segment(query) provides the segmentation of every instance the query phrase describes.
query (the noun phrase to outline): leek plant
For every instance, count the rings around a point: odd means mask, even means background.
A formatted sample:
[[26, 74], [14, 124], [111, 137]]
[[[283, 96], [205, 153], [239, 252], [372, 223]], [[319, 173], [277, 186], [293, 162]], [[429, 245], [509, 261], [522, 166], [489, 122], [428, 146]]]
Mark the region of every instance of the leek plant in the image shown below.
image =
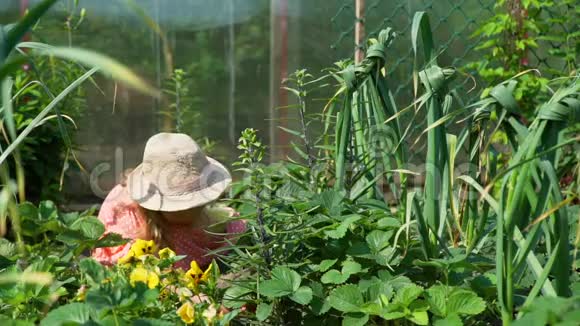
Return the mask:
[[[381, 71], [386, 62], [386, 51], [392, 35], [389, 29], [381, 32], [378, 40], [371, 41], [366, 58], [361, 64], [344, 66], [335, 76], [342, 84], [326, 109], [336, 113], [335, 138], [335, 188], [349, 190], [354, 201], [364, 195], [376, 198], [383, 194], [374, 186], [383, 175], [375, 172], [378, 161], [373, 155], [370, 140], [380, 118], [394, 131], [395, 140], [385, 138], [380, 141], [399, 145], [386, 150], [382, 147], [381, 155], [396, 157], [396, 170], [405, 172], [405, 156], [400, 145], [408, 141], [410, 126], [403, 131], [399, 125], [403, 114], [414, 112], [411, 124], [420, 125], [415, 119], [419, 110], [426, 110], [427, 125], [420, 137], [426, 134], [425, 172], [425, 182], [423, 192], [409, 191], [398, 208], [407, 228], [415, 222], [424, 257], [427, 262], [453, 256], [450, 247], [463, 247], [465, 252], [457, 260], [480, 254], [488, 239], [495, 237], [495, 254], [498, 300], [504, 325], [509, 325], [521, 309], [527, 309], [538, 295], [565, 297], [571, 295], [570, 280], [572, 269], [568, 206], [578, 196], [575, 192], [564, 195], [557, 176], [561, 164], [563, 147], [578, 144], [579, 137], [567, 137], [565, 131], [580, 121], [580, 108], [578, 76], [569, 79], [566, 85], [554, 92], [551, 99], [536, 109], [536, 117], [528, 127], [518, 120], [520, 107], [514, 95], [519, 77], [529, 72], [524, 72], [492, 88], [481, 100], [465, 106], [451, 90], [450, 83], [456, 73], [454, 68], [442, 68], [437, 63], [437, 54], [427, 15], [420, 11], [415, 15], [412, 26], [412, 45], [415, 55], [414, 83], [416, 97], [409, 106], [399, 111], [395, 109]], [[506, 133], [512, 155], [507, 165], [503, 167], [497, 161], [498, 154], [491, 145], [493, 135], [498, 129]], [[516, 292], [523, 287], [519, 284], [526, 275], [534, 280], [521, 306], [516, 305]], [[461, 152], [467, 154], [469, 168], [464, 175], [456, 176], [454, 167]], [[460, 116], [466, 117], [458, 122], [468, 125], [458, 135], [448, 133], [448, 126]], [[397, 191], [403, 194], [407, 190], [403, 181]], [[364, 187], [353, 187], [354, 183], [364, 179]], [[391, 169], [386, 158], [383, 162], [385, 170]], [[353, 196], [353, 189], [363, 189]], [[419, 83], [424, 91], [419, 95]], [[420, 57], [425, 61], [419, 66]]]
[[[579, 138], [562, 139], [562, 132], [566, 129], [568, 124], [580, 122], [580, 102], [578, 98], [580, 86], [576, 83], [556, 91], [550, 100], [541, 106], [536, 117], [529, 127], [524, 127], [510, 114], [515, 108], [515, 101], [513, 97], [514, 80], [493, 89], [491, 100], [485, 99], [476, 104], [496, 103], [502, 117], [507, 117], [505, 129], [515, 151], [506, 169], [495, 177], [501, 184], [501, 189], [494, 198], [488, 194], [489, 186], [485, 189], [478, 187], [483, 197], [496, 213], [496, 269], [498, 284], [498, 299], [501, 307], [503, 324], [510, 324], [515, 311], [515, 289], [526, 268], [535, 276], [534, 284], [521, 307], [527, 308], [541, 291], [546, 296], [570, 296], [570, 275], [572, 268], [570, 256], [569, 229], [567, 210], [563, 209], [577, 194], [564, 199], [556, 174], [562, 146], [576, 142]], [[540, 242], [544, 244], [549, 258], [543, 265], [536, 252], [540, 247]]]
[[405, 162], [404, 146], [400, 146], [401, 133], [399, 120], [395, 119], [386, 124], [382, 123], [397, 113], [397, 108], [385, 77], [386, 52], [396, 34], [390, 29], [385, 29], [379, 34], [378, 39], [372, 39], [365, 58], [360, 64], [337, 64], [342, 70], [332, 75], [339, 81], [340, 87], [327, 105], [325, 116], [325, 123], [327, 127], [336, 119], [334, 152], [335, 156], [334, 172], [336, 177], [335, 186], [337, 190], [343, 189], [350, 192], [350, 198], [356, 199], [366, 194], [372, 198], [382, 199], [383, 193], [382, 187], [377, 187], [386, 175], [387, 182], [396, 198], [406, 198], [397, 190], [405, 191], [405, 186], [397, 187], [394, 181], [393, 174], [399, 174], [401, 186], [406, 184], [406, 175], [403, 169]]
[[[422, 214], [416, 212], [423, 247], [427, 257], [436, 259], [449, 244], [444, 238], [445, 223], [452, 224], [455, 217], [461, 220], [458, 231], [463, 235], [463, 241], [468, 255], [483, 237], [484, 228], [489, 221], [489, 207], [495, 214], [496, 268], [498, 287], [498, 298], [504, 325], [509, 325], [516, 313], [516, 285], [527, 271], [534, 275], [534, 283], [521, 308], [527, 308], [541, 291], [545, 296], [569, 296], [571, 270], [568, 215], [565, 208], [577, 195], [573, 194], [565, 199], [556, 176], [563, 146], [578, 142], [578, 138], [563, 139], [563, 131], [580, 121], [579, 85], [575, 79], [571, 85], [557, 90], [549, 101], [538, 108], [536, 117], [530, 126], [525, 126], [517, 120], [518, 104], [514, 96], [517, 78], [509, 80], [493, 88], [487, 97], [467, 107], [452, 110], [453, 98], [446, 88], [446, 83], [453, 74], [453, 69], [444, 69], [437, 66], [427, 16], [423, 13], [416, 13], [412, 28], [413, 46], [416, 55], [416, 41], [420, 31], [424, 50], [425, 68], [417, 74], [427, 93], [415, 103], [427, 106], [427, 165]], [[482, 134], [492, 113], [499, 117], [496, 128], [502, 128], [508, 136], [513, 154], [505, 169], [487, 177], [487, 187], [480, 186], [483, 181], [480, 160], [489, 155], [489, 146]], [[478, 209], [478, 201], [473, 190], [469, 192], [461, 213], [450, 190], [454, 183], [452, 164], [457, 153], [457, 138], [462, 145], [468, 139], [467, 151], [471, 164], [468, 175], [458, 177], [479, 191], [484, 204]], [[458, 137], [446, 134], [445, 123], [461, 113], [469, 113], [468, 128]], [[538, 256], [537, 250], [548, 252], [548, 259], [544, 263]], [[496, 169], [493, 162], [489, 162], [487, 174], [494, 173]], [[498, 181], [501, 189], [495, 193], [491, 189]], [[456, 225], [446, 225], [450, 230]]]

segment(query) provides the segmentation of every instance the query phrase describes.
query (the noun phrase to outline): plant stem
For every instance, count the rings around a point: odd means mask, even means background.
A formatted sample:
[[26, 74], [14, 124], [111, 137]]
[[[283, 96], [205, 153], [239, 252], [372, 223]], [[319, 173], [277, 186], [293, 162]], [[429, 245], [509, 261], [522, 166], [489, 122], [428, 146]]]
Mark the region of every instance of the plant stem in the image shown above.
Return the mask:
[[269, 241], [265, 228], [265, 224], [263, 218], [263, 208], [261, 207], [261, 203], [259, 193], [256, 193], [256, 215], [257, 219], [260, 229], [260, 237], [262, 244], [262, 249], [263, 253], [267, 266], [271, 266], [271, 257], [269, 251], [266, 247], [266, 245]]
[[251, 179], [253, 189], [255, 194], [256, 210], [256, 217], [260, 231], [260, 240], [262, 244], [262, 250], [264, 258], [268, 267], [271, 265], [271, 257], [269, 251], [266, 246], [269, 240], [265, 229], [265, 225], [263, 217], [263, 209], [260, 195], [262, 190], [259, 180], [258, 174], [256, 172], [258, 163], [259, 163], [254, 155], [254, 147], [248, 148], [248, 152], [252, 158], [251, 169], [253, 174]]
[[299, 109], [301, 125], [302, 129], [304, 145], [305, 145], [305, 150], [307, 157], [307, 162], [308, 166], [312, 171], [314, 164], [315, 159], [311, 151], [311, 146], [305, 119], [306, 105], [305, 99], [303, 95], [305, 94], [304, 89], [304, 83], [300, 78], [298, 81], [298, 91], [300, 95], [298, 98], [299, 102], [300, 109]]
[[[506, 312], [507, 314], [504, 319], [504, 325], [509, 325], [511, 322], [513, 314], [514, 301], [514, 288], [513, 257], [513, 240], [509, 239], [506, 239], [506, 253], [505, 257], [506, 275]], [[508, 234], [513, 234], [513, 232], [508, 231]]]

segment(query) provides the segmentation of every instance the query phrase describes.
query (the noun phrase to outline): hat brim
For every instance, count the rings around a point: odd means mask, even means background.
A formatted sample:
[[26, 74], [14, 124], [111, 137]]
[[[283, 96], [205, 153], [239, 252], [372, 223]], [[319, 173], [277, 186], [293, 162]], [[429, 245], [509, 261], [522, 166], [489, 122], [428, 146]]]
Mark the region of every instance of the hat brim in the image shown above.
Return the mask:
[[231, 183], [231, 176], [228, 170], [220, 163], [214, 159], [207, 157], [209, 163], [200, 174], [201, 189], [194, 190], [175, 196], [167, 195], [161, 193], [155, 183], [146, 176], [142, 170], [143, 165], [141, 164], [134, 169], [129, 175], [127, 185], [128, 191], [132, 199], [136, 201], [140, 206], [150, 210], [171, 212], [176, 211], [180, 211], [202, 206], [217, 200], [227, 189]]

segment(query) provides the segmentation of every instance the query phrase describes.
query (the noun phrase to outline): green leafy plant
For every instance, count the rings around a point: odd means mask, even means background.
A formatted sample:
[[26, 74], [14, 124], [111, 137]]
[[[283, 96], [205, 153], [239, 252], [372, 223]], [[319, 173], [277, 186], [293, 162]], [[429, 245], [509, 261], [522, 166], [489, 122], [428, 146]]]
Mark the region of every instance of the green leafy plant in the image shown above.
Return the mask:
[[0, 301], [2, 305], [2, 314], [11, 318], [35, 321], [40, 318], [39, 312], [65, 298], [72, 299], [82, 282], [78, 274], [78, 267], [72, 268], [66, 268], [79, 264], [81, 254], [96, 247], [103, 247], [119, 245], [127, 242], [119, 236], [112, 234], [102, 237], [105, 228], [96, 217], [92, 216], [94, 209], [79, 213], [64, 213], [58, 212], [54, 203], [49, 201], [43, 201], [37, 207], [30, 203], [24, 203], [19, 205], [21, 224], [20, 234], [27, 245], [20, 252], [11, 240], [3, 238], [0, 245], [2, 265], [0, 275], [26, 275], [32, 273], [40, 273], [48, 278], [48, 282], [22, 281], [16, 281], [3, 284], [0, 296]]
[[84, 255], [96, 248], [116, 246], [128, 242], [118, 235], [110, 233], [104, 235], [105, 226], [93, 215], [94, 209], [79, 213], [60, 213], [53, 202], [43, 201], [37, 207], [28, 202], [19, 205], [23, 240], [27, 243], [24, 252], [19, 252], [10, 240], [2, 238], [0, 244], [0, 320], [15, 319], [26, 321], [26, 325], [38, 323], [42, 325], [63, 325], [69, 323], [92, 323], [98, 325], [133, 322], [165, 324], [225, 325], [235, 314], [219, 311], [220, 303], [224, 290], [218, 287], [219, 271], [217, 264], [213, 263], [203, 272], [194, 261], [188, 271], [173, 268], [173, 264], [183, 258], [167, 248], [158, 251], [153, 241], [137, 240], [126, 255], [115, 266], [107, 267]]
[[[465, 67], [469, 70], [475, 70], [479, 76], [488, 84], [482, 95], [487, 95], [495, 84], [519, 74], [523, 71], [529, 69], [541, 69], [533, 73], [522, 74], [518, 79], [519, 81], [513, 95], [520, 105], [518, 113], [527, 117], [531, 117], [538, 104], [548, 98], [547, 88], [549, 81], [549, 75], [555, 77], [573, 75], [577, 69], [575, 58], [577, 57], [579, 33], [572, 30], [555, 28], [558, 25], [567, 25], [566, 20], [562, 18], [568, 15], [575, 16], [574, 5], [573, 1], [544, 1], [498, 0], [495, 6], [496, 14], [490, 18], [474, 32], [473, 37], [483, 36], [483, 42], [475, 47], [484, 53], [482, 59], [471, 63]], [[562, 69], [535, 66], [532, 62], [533, 53], [539, 53], [557, 62], [563, 62]], [[539, 47], [549, 46], [547, 52]]]
[[[2, 128], [7, 131], [4, 136], [7, 142], [7, 147], [3, 149], [0, 155], [0, 178], [3, 183], [2, 195], [5, 199], [0, 206], [0, 222], [2, 233], [6, 232], [6, 223], [7, 213], [10, 212], [12, 224], [16, 232], [16, 238], [18, 245], [22, 248], [22, 244], [19, 233], [20, 227], [18, 212], [14, 201], [16, 197], [21, 201], [25, 201], [24, 180], [24, 173], [19, 147], [29, 136], [33, 130], [40, 125], [51, 111], [68, 95], [93, 74], [99, 70], [110, 75], [136, 89], [154, 96], [159, 96], [158, 92], [123, 65], [105, 56], [87, 50], [69, 47], [53, 47], [46, 44], [31, 42], [18, 43], [24, 35], [55, 2], [46, 0], [33, 8], [17, 23], [7, 26], [0, 26], [2, 37], [0, 41], [0, 73], [2, 104]], [[78, 63], [94, 67], [75, 80], [57, 95], [52, 98], [48, 105], [41, 110], [26, 126], [21, 132], [17, 134], [14, 116], [12, 92], [13, 81], [9, 74], [18, 70], [27, 58], [14, 53], [16, 48], [21, 49], [30, 49], [36, 54], [77, 61]], [[16, 183], [11, 179], [9, 170], [6, 161], [11, 154], [15, 161]], [[57, 108], [55, 112], [60, 126], [65, 124]], [[63, 132], [62, 136], [67, 140], [67, 135]], [[61, 133], [64, 128], [60, 128]]]
[[[520, 122], [519, 77], [502, 80], [483, 93], [478, 101], [461, 102], [451, 89], [456, 69], [439, 66], [427, 14], [416, 12], [411, 29], [411, 46], [415, 54], [414, 95], [407, 107], [396, 109], [386, 83], [385, 68], [393, 35], [388, 28], [369, 41], [366, 58], [359, 64], [340, 62], [318, 79], [301, 69], [289, 78], [286, 89], [297, 97], [301, 131], [286, 130], [304, 141], [294, 145], [298, 158], [264, 166], [265, 147], [254, 129], [246, 129], [239, 140], [240, 157], [236, 164], [246, 176], [234, 184], [230, 203], [246, 222], [247, 231], [224, 238], [230, 245], [213, 251], [219, 260], [204, 271], [193, 263], [188, 271], [177, 271], [170, 266], [180, 258], [166, 250], [155, 252], [153, 242], [138, 240], [116, 266], [104, 267], [84, 255], [94, 247], [120, 244], [123, 240], [114, 235], [102, 235], [104, 228], [90, 213], [71, 215], [58, 213], [52, 203], [16, 204], [24, 171], [16, 169], [16, 183], [7, 172], [5, 162], [9, 156], [19, 162], [18, 146], [65, 96], [98, 70], [91, 68], [52, 100], [23, 130], [16, 134], [10, 80], [3, 82], [3, 117], [10, 143], [0, 156], [4, 186], [0, 192], [0, 216], [5, 223], [9, 215], [13, 229], [0, 243], [0, 309], [5, 319], [21, 318], [47, 324], [64, 319], [72, 323], [219, 324], [235, 323], [353, 325], [464, 325], [538, 323], [554, 325], [577, 321], [578, 283], [575, 260], [579, 237], [575, 190], [560, 185], [558, 175], [578, 162], [562, 155], [579, 142], [574, 130], [580, 116], [580, 90], [576, 78], [561, 79], [550, 99], [533, 98], [539, 105], [529, 124]], [[97, 66], [146, 90], [148, 86], [115, 62], [86, 50], [55, 48], [40, 43], [23, 43], [19, 46]], [[313, 92], [331, 86], [333, 95], [322, 112], [323, 135], [312, 132]], [[502, 167], [492, 143], [497, 131], [503, 132], [509, 152]], [[426, 168], [411, 165], [404, 147], [423, 142], [426, 149], [418, 154]], [[382, 183], [396, 174], [400, 179], [387, 185], [400, 195], [395, 202], [384, 199]], [[175, 74], [171, 87], [177, 108], [186, 76]], [[408, 189], [405, 175], [425, 175], [424, 189]], [[457, 132], [450, 125], [458, 122], [466, 125]], [[464, 158], [470, 167], [455, 170]]]
[[337, 64], [339, 70], [330, 73], [338, 80], [340, 86], [327, 105], [325, 124], [327, 129], [336, 118], [334, 143], [335, 173], [335, 188], [349, 191], [355, 190], [350, 197], [355, 198], [364, 194], [379, 199], [384, 189], [377, 188], [376, 183], [386, 177], [386, 181], [396, 198], [406, 199], [406, 187], [396, 187], [393, 177], [395, 173], [400, 175], [400, 185], [406, 185], [406, 175], [404, 171], [405, 153], [400, 141], [403, 137], [398, 118], [384, 123], [389, 117], [396, 116], [397, 110], [392, 94], [389, 90], [383, 68], [386, 63], [386, 52], [394, 38], [394, 33], [390, 28], [382, 31], [377, 39], [371, 39], [365, 59], [358, 65], [341, 62]]
[[522, 310], [521, 315], [524, 316], [513, 324], [517, 326], [526, 325], [573, 325], [580, 322], [580, 317], [578, 313], [580, 306], [580, 298], [577, 296], [568, 298], [550, 297], [544, 297], [536, 299], [530, 306]]
[[[417, 13], [412, 24], [412, 46], [415, 53], [415, 97], [410, 105], [400, 110], [384, 111], [384, 123], [397, 125], [402, 116], [412, 113], [411, 122], [378, 148], [396, 161], [398, 148], [411, 136], [412, 123], [424, 128], [414, 143], [426, 138], [425, 171], [408, 170], [403, 154], [392, 172], [408, 174], [426, 173], [424, 190], [397, 189], [406, 196], [393, 210], [374, 187], [384, 174], [367, 175], [377, 162], [370, 159], [370, 149], [357, 152], [356, 146], [369, 146], [376, 117], [355, 122], [357, 116], [384, 109], [389, 97], [387, 88], [379, 91], [375, 102], [362, 95], [376, 91], [372, 83], [381, 78], [383, 61], [376, 55], [388, 49], [388, 30], [384, 31], [379, 41], [370, 41], [366, 59], [359, 65], [340, 64], [330, 75], [337, 77], [336, 91], [325, 110], [336, 110], [337, 118], [325, 111], [326, 133], [321, 139], [330, 143], [337, 141], [329, 160], [300, 155], [305, 160], [256, 166], [244, 165], [250, 181], [237, 185], [233, 203], [248, 222], [248, 232], [237, 237], [232, 256], [220, 257], [232, 271], [245, 276], [234, 280], [226, 292], [224, 304], [240, 311], [241, 320], [256, 318], [266, 323], [281, 324], [315, 320], [327, 324], [364, 325], [394, 321], [398, 324], [475, 325], [480, 317], [491, 324], [501, 318], [507, 326], [540, 295], [565, 297], [570, 294], [572, 266], [569, 256], [570, 230], [575, 224], [567, 219], [568, 204], [577, 197], [571, 192], [565, 200], [556, 178], [561, 149], [578, 141], [568, 129], [577, 120], [578, 86], [571, 80], [554, 93], [552, 99], [543, 104], [529, 127], [519, 121], [515, 89], [520, 80], [512, 79], [499, 83], [473, 104], [465, 105], [450, 92], [455, 69], [439, 67], [426, 13]], [[297, 108], [303, 113], [308, 92], [303, 88], [315, 89], [318, 82], [326, 77], [315, 79], [302, 71], [292, 77], [293, 86], [286, 88], [298, 98]], [[503, 130], [513, 154], [504, 168], [497, 164], [497, 154], [489, 145], [496, 130]], [[287, 130], [305, 141], [299, 151], [305, 155], [319, 144], [308, 137], [307, 123], [301, 131]], [[325, 167], [309, 166], [313, 162], [334, 167], [331, 179], [311, 178], [310, 170], [329, 171]], [[448, 125], [460, 117], [468, 127], [453, 135]], [[470, 167], [459, 174], [454, 170], [461, 156], [467, 157]], [[242, 160], [253, 161], [247, 145], [242, 145]], [[419, 110], [426, 110], [427, 123], [415, 122]], [[259, 241], [264, 231], [268, 242]], [[260, 192], [260, 200], [255, 199], [256, 191]], [[262, 257], [267, 249], [269, 260]], [[308, 84], [306, 77], [317, 82]], [[354, 186], [361, 179], [363, 186]]]
[[[30, 200], [47, 199], [63, 199], [59, 194], [63, 186], [64, 173], [69, 165], [76, 165], [74, 151], [77, 146], [73, 143], [76, 126], [75, 121], [81, 117], [86, 108], [85, 92], [82, 87], [76, 89], [59, 103], [54, 109], [56, 114], [45, 117], [38, 125], [32, 137], [27, 138], [21, 147], [21, 156], [23, 167], [26, 171], [28, 183], [27, 195]], [[79, 65], [65, 61], [42, 57], [35, 57], [31, 62], [24, 65], [22, 69], [17, 71], [14, 77], [13, 91], [15, 95], [13, 99], [15, 127], [17, 132], [23, 131], [29, 124], [54, 98], [53, 91], [63, 90], [86, 71]], [[0, 142], [3, 148], [8, 146], [10, 140], [4, 137]]]
[[162, 109], [159, 113], [163, 120], [170, 125], [175, 126], [171, 131], [183, 133], [187, 134], [201, 143], [202, 148], [206, 154], [211, 153], [217, 144], [202, 135], [202, 116], [200, 108], [201, 104], [200, 98], [190, 94], [192, 89], [196, 90], [193, 86], [192, 78], [183, 69], [175, 69], [165, 84], [163, 91], [167, 98], [171, 100], [166, 109]]

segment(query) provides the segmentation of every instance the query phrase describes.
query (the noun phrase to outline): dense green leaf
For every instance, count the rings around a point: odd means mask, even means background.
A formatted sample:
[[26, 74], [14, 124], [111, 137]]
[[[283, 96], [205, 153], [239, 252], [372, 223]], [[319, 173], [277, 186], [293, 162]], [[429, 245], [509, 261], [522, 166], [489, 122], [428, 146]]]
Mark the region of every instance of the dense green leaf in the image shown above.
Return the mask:
[[272, 279], [264, 281], [260, 285], [260, 294], [270, 297], [279, 297], [288, 295], [292, 294], [297, 291], [300, 286], [301, 280], [300, 275], [296, 272], [286, 267], [279, 266], [272, 269]]
[[42, 201], [38, 206], [38, 215], [40, 219], [47, 220], [54, 219], [57, 217], [58, 213], [57, 208], [54, 202], [50, 201]]
[[105, 228], [98, 218], [90, 216], [86, 216], [80, 218], [74, 222], [70, 226], [72, 230], [77, 230], [81, 232], [83, 236], [88, 239], [97, 240], [104, 234]]
[[253, 291], [251, 289], [234, 284], [227, 289], [224, 294], [223, 299], [223, 305], [227, 308], [231, 308], [233, 309], [242, 307], [251, 297], [250, 295]]
[[18, 205], [19, 212], [20, 216], [24, 219], [36, 220], [39, 219], [39, 215], [37, 207], [33, 204], [29, 202], [25, 202]]
[[311, 308], [315, 315], [321, 315], [327, 312], [331, 308], [326, 295], [323, 288], [322, 284], [315, 282], [311, 282], [310, 285], [313, 294], [313, 298], [310, 304]]
[[473, 292], [468, 290], [451, 287], [443, 285], [438, 285], [430, 287], [426, 292], [426, 298], [431, 307], [431, 311], [436, 315], [445, 318], [450, 315], [476, 315], [484, 311], [486, 306], [484, 301]]
[[15, 244], [4, 238], [0, 238], [0, 256], [2, 256], [8, 258], [13, 256], [17, 253]]
[[399, 303], [406, 307], [408, 306], [415, 300], [423, 293], [423, 288], [419, 286], [414, 284], [409, 285], [404, 287], [398, 290], [394, 298], [394, 303]]
[[269, 304], [263, 302], [259, 304], [258, 305], [256, 309], [256, 318], [260, 321], [264, 321], [269, 317], [272, 312], [273, 306]]
[[379, 303], [375, 302], [367, 302], [361, 306], [360, 311], [366, 314], [373, 315], [380, 315], [383, 311], [383, 309]]
[[328, 298], [329, 304], [335, 309], [344, 312], [359, 312], [362, 305], [363, 305], [364, 301], [363, 297], [358, 287], [352, 284], [348, 284], [339, 287], [333, 290], [330, 294]]
[[388, 228], [398, 229], [401, 225], [401, 223], [398, 219], [390, 217], [386, 217], [381, 219], [377, 222], [377, 227], [381, 229]]
[[349, 313], [345, 315], [344, 315], [342, 323], [343, 326], [362, 326], [367, 325], [367, 323], [369, 319], [369, 315], [364, 313]]
[[333, 269], [332, 269], [323, 274], [320, 281], [325, 284], [341, 284], [347, 281], [349, 277], [349, 275], [345, 275], [340, 272], [340, 271]]
[[69, 304], [59, 307], [51, 311], [41, 322], [42, 326], [46, 325], [47, 326], [66, 325], [72, 323], [84, 324], [90, 320], [90, 309], [88, 305], [84, 303], [69, 303]]
[[370, 248], [372, 252], [377, 253], [384, 249], [386, 247], [390, 245], [389, 241], [393, 235], [393, 231], [386, 231], [374, 230], [369, 233], [366, 237], [366, 241]]
[[405, 317], [405, 312], [399, 311], [391, 311], [387, 312], [383, 312], [380, 316], [382, 319], [389, 320], [393, 320], [403, 318]]
[[[107, 247], [113, 247], [125, 244], [130, 240], [128, 239], [124, 239], [121, 235], [114, 233], [107, 233], [101, 238], [97, 241], [94, 247], [96, 248]], [[176, 259], [178, 258], [173, 258]]]
[[362, 268], [362, 267], [358, 262], [348, 260], [343, 262], [342, 267], [342, 271], [341, 269], [342, 274], [349, 275], [349, 276], [361, 272]]
[[342, 202], [346, 194], [343, 191], [327, 190], [314, 197], [313, 200], [318, 203], [324, 208], [326, 209], [331, 216], [338, 216], [341, 214], [342, 206]]
[[310, 303], [311, 302], [313, 297], [313, 293], [311, 288], [306, 286], [302, 286], [290, 296], [290, 299], [302, 305], [306, 305]]
[[363, 269], [359, 263], [352, 261], [343, 262], [341, 271], [336, 270], [334, 269], [330, 270], [323, 274], [321, 278], [321, 282], [325, 284], [341, 284], [347, 281], [350, 277], [350, 276], [358, 273]]
[[429, 320], [428, 315], [426, 311], [413, 311], [410, 316], [407, 316], [407, 319], [411, 320], [414, 323], [418, 325], [427, 325], [429, 324]]
[[426, 291], [426, 296], [425, 296], [431, 307], [431, 311], [436, 315], [442, 317], [447, 317], [447, 305], [448, 291], [450, 291], [447, 286], [441, 285], [433, 286]]
[[364, 279], [359, 282], [359, 288], [368, 295], [368, 298], [371, 302], [379, 299], [380, 295], [382, 295], [388, 299], [391, 299], [394, 293], [394, 289], [392, 285], [374, 276], [370, 279]]
[[340, 239], [344, 237], [345, 236], [348, 229], [351, 225], [361, 219], [361, 216], [355, 215], [351, 216], [350, 216], [345, 219], [338, 225], [336, 229], [332, 230], [324, 231], [325, 234], [329, 237], [335, 239]]
[[82, 272], [93, 284], [98, 285], [104, 280], [106, 273], [105, 267], [93, 259], [91, 258], [86, 258], [79, 261], [79, 266]]
[[320, 262], [318, 269], [321, 272], [325, 272], [337, 262], [337, 259], [327, 259], [329, 260], [324, 260]]
[[452, 314], [443, 319], [438, 319], [434, 322], [434, 326], [463, 326], [463, 323], [458, 315]]
[[448, 300], [448, 314], [453, 313], [459, 314], [472, 315], [476, 315], [484, 311], [486, 307], [485, 302], [474, 293], [472, 291], [461, 289], [456, 289], [451, 295]]
[[539, 297], [529, 306], [523, 309], [521, 313], [522, 316], [512, 324], [516, 326], [557, 325], [577, 325], [580, 321], [580, 314], [577, 313], [580, 311], [580, 298], [578, 297], [567, 298], [557, 297]]

